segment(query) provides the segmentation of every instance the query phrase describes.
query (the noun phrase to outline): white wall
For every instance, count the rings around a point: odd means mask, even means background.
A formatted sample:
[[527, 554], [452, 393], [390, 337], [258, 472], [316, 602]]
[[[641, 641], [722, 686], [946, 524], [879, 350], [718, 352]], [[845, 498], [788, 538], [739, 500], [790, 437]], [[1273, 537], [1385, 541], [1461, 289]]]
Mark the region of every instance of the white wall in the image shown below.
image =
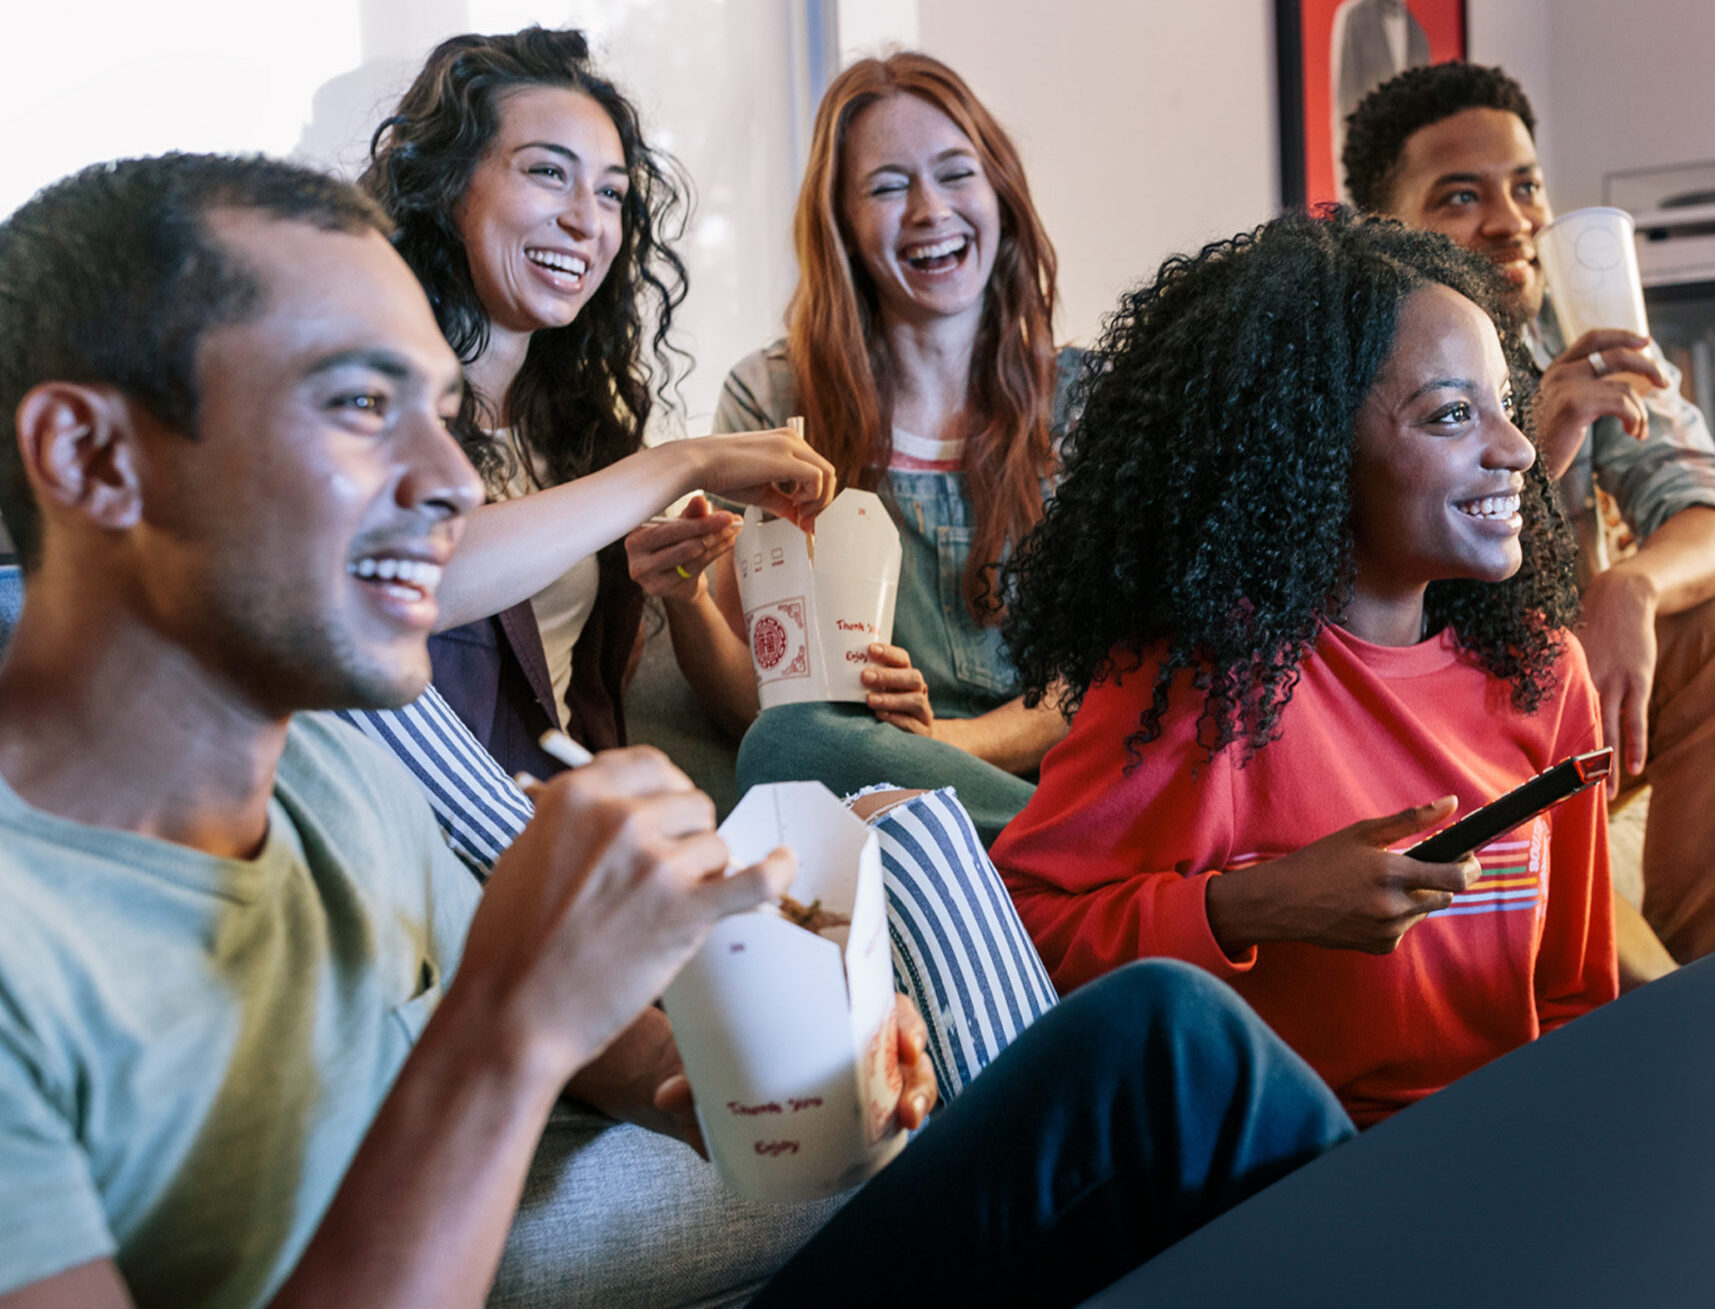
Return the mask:
[[[369, 130], [434, 42], [455, 30], [507, 30], [531, 21], [587, 26], [617, 80], [639, 97], [658, 140], [684, 159], [699, 187], [699, 220], [684, 251], [692, 268], [692, 294], [681, 319], [699, 366], [683, 388], [693, 430], [708, 416], [723, 371], [741, 354], [775, 335], [795, 275], [788, 238], [802, 128], [799, 0], [293, 0], [289, 23], [255, 17], [261, 11], [222, 0], [85, 0], [35, 9], [10, 23], [19, 49], [76, 50], [76, 59], [20, 63], [0, 83], [0, 121], [32, 125], [10, 141], [0, 179], [0, 212], [8, 212], [37, 186], [89, 160], [172, 148], [275, 151], [353, 172], [361, 163]], [[1038, 205], [1061, 256], [1062, 337], [1087, 339], [1122, 287], [1152, 272], [1166, 254], [1257, 223], [1272, 213], [1277, 196], [1271, 0], [1203, 0], [1198, 4], [1064, 0], [1048, 25], [1039, 0], [841, 0], [836, 10], [844, 58], [891, 41], [916, 42], [963, 71], [1021, 144]]]
[[922, 46], [959, 70], [1014, 137], [1024, 157], [1035, 201], [1061, 259], [1061, 337], [1086, 341], [1123, 288], [1153, 273], [1165, 256], [1253, 226], [1274, 213], [1278, 199], [1273, 23], [1270, 0], [1199, 0], [1196, 4], [1065, 0], [1048, 7], [1039, 0], [919, 0], [917, 20]]
[[1715, 159], [1715, 3], [1707, 0], [1554, 0], [1547, 26], [1554, 132], [1549, 154], [1551, 199], [1559, 210], [1602, 203], [1602, 174], [1612, 170]]
[[[1015, 136], [1025, 157], [1036, 201], [1062, 259], [1062, 336], [1085, 340], [1122, 287], [1153, 271], [1164, 256], [1256, 224], [1278, 208], [1278, 133], [1272, 0], [1201, 0], [1196, 4], [1110, 0], [1061, 0], [1049, 10], [1038, 0], [888, 0], [897, 20], [928, 50], [957, 67]], [[1554, 204], [1562, 210], [1601, 202], [1602, 174], [1613, 169], [1715, 158], [1715, 0], [1467, 0], [1468, 52], [1475, 61], [1503, 65], [1527, 89], [1539, 118], [1538, 143]]]
[[1552, 182], [1555, 172], [1551, 152], [1558, 135], [1551, 68], [1549, 30], [1556, 5], [1550, 0], [1467, 0], [1468, 57], [1475, 62], [1503, 67], [1524, 89], [1538, 118], [1537, 141], [1539, 155]]
[[1715, 3], [1706, 0], [1469, 0], [1471, 58], [1504, 66], [1524, 87], [1539, 118], [1538, 145], [1553, 206], [1560, 211], [1602, 203], [1605, 172], [1715, 159]]
[[[606, 66], [641, 102], [656, 139], [680, 156], [699, 185], [699, 219], [684, 247], [693, 288], [680, 322], [700, 365], [683, 387], [693, 431], [706, 422], [723, 372], [740, 355], [774, 336], [795, 276], [788, 237], [805, 117], [804, 19], [812, 3], [839, 22], [840, 56], [871, 52], [889, 40], [914, 42], [959, 68], [1020, 143], [1038, 206], [1061, 256], [1061, 337], [1088, 340], [1121, 288], [1151, 273], [1166, 255], [1256, 224], [1274, 213], [1278, 199], [1273, 0], [887, 0], [306, 0], [269, 8], [222, 0], [68, 0], [8, 7], [7, 48], [37, 53], [11, 61], [0, 83], [0, 120], [9, 126], [0, 174], [0, 213], [8, 212], [37, 186], [94, 159], [173, 148], [272, 151], [349, 169], [359, 164], [370, 128], [435, 41], [456, 30], [510, 30], [531, 21], [588, 27]], [[1538, 136], [1557, 207], [1598, 202], [1605, 169], [1715, 156], [1715, 0], [1468, 0], [1472, 57], [1506, 65], [1526, 86], [1544, 123]]]
[[692, 294], [676, 322], [677, 337], [699, 360], [682, 389], [692, 430], [705, 430], [721, 378], [736, 358], [775, 336], [794, 279], [788, 229], [797, 186], [802, 60], [793, 45], [803, 38], [799, 0], [298, 0], [270, 7], [226, 0], [73, 0], [69, 3], [8, 6], [3, 30], [9, 51], [37, 53], [11, 60], [0, 82], [0, 121], [8, 125], [0, 175], [0, 214], [8, 213], [40, 186], [94, 160], [171, 150], [267, 151], [353, 174], [362, 163], [372, 127], [394, 102], [433, 44], [457, 31], [511, 31], [533, 22], [586, 28], [607, 72], [638, 100], [653, 141], [679, 156], [697, 184], [698, 218], [679, 251], [690, 267]]

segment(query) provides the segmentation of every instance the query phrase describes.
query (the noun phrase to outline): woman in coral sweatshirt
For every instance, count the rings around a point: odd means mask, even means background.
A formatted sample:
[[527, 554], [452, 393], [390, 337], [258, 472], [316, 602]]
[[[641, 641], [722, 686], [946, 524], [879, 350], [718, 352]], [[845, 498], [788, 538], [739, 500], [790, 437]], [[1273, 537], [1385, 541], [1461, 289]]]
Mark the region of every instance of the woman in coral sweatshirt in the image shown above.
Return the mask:
[[1129, 295], [1106, 330], [1057, 499], [1017, 560], [1008, 635], [1030, 694], [1070, 688], [1071, 734], [1045, 758], [1040, 789], [992, 852], [1062, 993], [1138, 956], [1176, 955], [1227, 979], [1331, 1085], [1359, 1125], [1370, 1124], [1616, 994], [1603, 797], [1590, 790], [1453, 865], [1416, 862], [1397, 850], [1563, 758], [1601, 745], [1596, 698], [1570, 624], [1576, 608], [1563, 519], [1515, 411], [1525, 387], [1501, 342], [1513, 340], [1511, 309], [1490, 271], [1442, 238], [1346, 217], [1288, 217], [1164, 266], [1154, 283]]

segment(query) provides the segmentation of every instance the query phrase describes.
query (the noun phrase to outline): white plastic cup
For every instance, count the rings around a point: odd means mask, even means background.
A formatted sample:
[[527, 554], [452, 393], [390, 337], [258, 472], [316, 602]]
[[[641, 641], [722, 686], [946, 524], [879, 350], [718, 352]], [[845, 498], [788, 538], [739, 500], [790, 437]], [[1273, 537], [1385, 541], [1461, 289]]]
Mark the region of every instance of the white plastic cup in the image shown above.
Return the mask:
[[1546, 277], [1548, 290], [1568, 345], [1591, 329], [1625, 329], [1648, 337], [1649, 331], [1634, 238], [1635, 225], [1630, 213], [1614, 207], [1591, 207], [1568, 212], [1541, 229], [1536, 236], [1537, 253]]

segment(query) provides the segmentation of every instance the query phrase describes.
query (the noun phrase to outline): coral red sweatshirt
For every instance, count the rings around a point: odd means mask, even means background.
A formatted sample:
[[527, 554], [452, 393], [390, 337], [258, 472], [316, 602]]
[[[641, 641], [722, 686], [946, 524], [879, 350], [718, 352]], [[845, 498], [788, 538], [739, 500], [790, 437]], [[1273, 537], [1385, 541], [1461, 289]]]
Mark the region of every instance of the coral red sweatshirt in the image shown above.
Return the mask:
[[1462, 659], [1450, 632], [1409, 648], [1377, 647], [1330, 627], [1306, 660], [1276, 740], [1241, 767], [1237, 746], [1209, 760], [1194, 739], [1203, 698], [1180, 676], [1159, 736], [1128, 773], [1126, 744], [1151, 696], [1159, 654], [1134, 671], [1091, 688], [1067, 738], [1044, 759], [1039, 790], [992, 850], [1022, 917], [1063, 994], [1135, 957], [1166, 955], [1188, 960], [1227, 980], [1329, 1083], [1358, 1124], [1367, 1125], [1617, 994], [1604, 797], [1595, 787], [1479, 851], [1483, 878], [1452, 905], [1413, 926], [1392, 955], [1379, 956], [1294, 942], [1269, 944], [1229, 959], [1212, 934], [1204, 903], [1210, 877], [1293, 851], [1337, 829], [1453, 793], [1466, 813], [1563, 758], [1600, 745], [1597, 701], [1581, 648], [1569, 637], [1558, 689], [1529, 717], [1511, 707], [1509, 686]]

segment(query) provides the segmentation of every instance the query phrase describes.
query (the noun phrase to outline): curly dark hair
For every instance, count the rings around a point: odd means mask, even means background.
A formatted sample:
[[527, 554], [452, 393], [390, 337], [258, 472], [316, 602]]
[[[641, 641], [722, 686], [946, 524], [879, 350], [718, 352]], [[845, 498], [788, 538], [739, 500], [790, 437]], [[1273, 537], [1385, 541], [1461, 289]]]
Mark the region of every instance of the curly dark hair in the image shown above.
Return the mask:
[[1474, 108], [1489, 108], [1516, 114], [1533, 140], [1536, 121], [1528, 99], [1520, 85], [1501, 69], [1457, 61], [1408, 69], [1368, 93], [1347, 118], [1342, 160], [1347, 188], [1356, 206], [1370, 212], [1386, 212], [1405, 143], [1416, 132], [1455, 114]]
[[[454, 214], [479, 161], [499, 129], [499, 107], [505, 94], [523, 86], [565, 87], [588, 95], [604, 109], [618, 131], [631, 184], [622, 208], [622, 241], [605, 279], [570, 325], [534, 332], [524, 364], [505, 397], [484, 397], [491, 407], [503, 400], [512, 427], [551, 484], [566, 481], [614, 462], [637, 449], [655, 400], [667, 400], [676, 364], [690, 357], [669, 342], [672, 316], [686, 294], [686, 268], [668, 243], [683, 234], [690, 203], [690, 182], [676, 161], [646, 144], [636, 108], [615, 86], [591, 70], [586, 37], [579, 31], [530, 28], [505, 36], [459, 35], [435, 48], [393, 113], [373, 133], [370, 164], [358, 180], [396, 223], [395, 246], [422, 282], [448, 341], [467, 365], [479, 357], [489, 342], [489, 317], [479, 299]], [[507, 477], [507, 452], [467, 420], [463, 442], [492, 488]], [[646, 333], [654, 359], [653, 369], [643, 351]]]
[[[1498, 324], [1520, 398], [1535, 384], [1505, 289], [1490, 264], [1440, 236], [1335, 208], [1322, 217], [1293, 214], [1164, 264], [1154, 281], [1125, 295], [1085, 368], [1080, 422], [1067, 441], [1059, 492], [1005, 573], [1011, 609], [1003, 630], [1032, 706], [1052, 690], [1069, 718], [1094, 681], [1141, 667], [1147, 647], [1164, 651], [1152, 702], [1127, 743], [1132, 757], [1158, 734], [1175, 673], [1190, 669], [1206, 699], [1197, 734], [1210, 755], [1242, 741], [1246, 760], [1273, 738], [1312, 644], [1354, 596], [1355, 569], [1350, 486], [1357, 413], [1393, 344], [1400, 304], [1416, 287], [1442, 283], [1478, 304]], [[1558, 659], [1577, 604], [1570, 538], [1552, 482], [1538, 462], [1524, 477], [1522, 568], [1504, 583], [1444, 579], [1430, 584], [1424, 605], [1431, 631], [1452, 625], [1463, 656], [1511, 685], [1514, 706], [1532, 713], [1556, 683]]]

